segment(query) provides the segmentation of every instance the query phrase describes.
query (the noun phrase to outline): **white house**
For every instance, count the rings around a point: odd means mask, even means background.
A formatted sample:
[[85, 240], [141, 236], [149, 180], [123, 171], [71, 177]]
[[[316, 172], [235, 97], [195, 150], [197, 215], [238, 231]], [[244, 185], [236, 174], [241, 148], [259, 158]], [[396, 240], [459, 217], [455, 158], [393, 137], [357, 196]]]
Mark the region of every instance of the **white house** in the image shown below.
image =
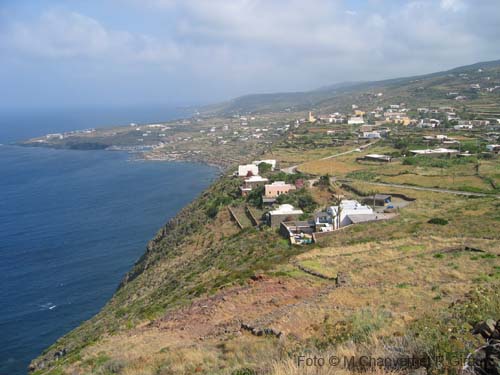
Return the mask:
[[362, 204], [355, 200], [342, 200], [339, 206], [332, 206], [327, 208], [327, 212], [332, 218], [332, 224], [335, 230], [336, 229], [355, 223], [370, 221], [376, 220], [377, 218], [372, 208], [368, 206]]
[[246, 165], [239, 165], [238, 168], [238, 176], [241, 177], [246, 177], [250, 174], [256, 176], [259, 174], [258, 166], [254, 164], [248, 164]]
[[461, 124], [463, 125], [458, 124], [460, 125], [455, 125], [453, 128], [456, 130], [471, 130], [473, 129], [473, 125], [471, 124]]
[[354, 117], [349, 118], [348, 123], [350, 125], [360, 125], [364, 124], [364, 120], [363, 117], [356, 116], [352, 116]]
[[415, 155], [427, 155], [431, 156], [448, 155], [458, 154], [459, 152], [460, 151], [453, 149], [441, 148], [438, 148], [434, 149], [414, 150], [410, 150], [410, 154], [411, 153]]
[[370, 131], [368, 132], [363, 132], [362, 134], [362, 138], [373, 139], [379, 139], [381, 138], [381, 134], [377, 131]]
[[303, 214], [303, 211], [299, 209], [295, 209], [292, 205], [288, 204], [283, 204], [278, 207], [278, 209], [268, 212], [268, 224], [273, 227], [279, 226], [281, 222], [286, 221], [291, 221], [296, 220], [299, 216]]

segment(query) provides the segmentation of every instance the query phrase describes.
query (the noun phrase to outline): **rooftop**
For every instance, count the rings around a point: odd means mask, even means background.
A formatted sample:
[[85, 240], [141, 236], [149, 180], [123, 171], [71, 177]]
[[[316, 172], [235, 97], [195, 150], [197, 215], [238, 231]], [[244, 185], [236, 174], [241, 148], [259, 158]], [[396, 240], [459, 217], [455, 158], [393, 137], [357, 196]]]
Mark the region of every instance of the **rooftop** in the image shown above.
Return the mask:
[[278, 209], [269, 212], [270, 215], [284, 215], [288, 214], [292, 215], [299, 215], [303, 214], [303, 211], [299, 209], [295, 209], [292, 205], [288, 204], [283, 204], [278, 207]]

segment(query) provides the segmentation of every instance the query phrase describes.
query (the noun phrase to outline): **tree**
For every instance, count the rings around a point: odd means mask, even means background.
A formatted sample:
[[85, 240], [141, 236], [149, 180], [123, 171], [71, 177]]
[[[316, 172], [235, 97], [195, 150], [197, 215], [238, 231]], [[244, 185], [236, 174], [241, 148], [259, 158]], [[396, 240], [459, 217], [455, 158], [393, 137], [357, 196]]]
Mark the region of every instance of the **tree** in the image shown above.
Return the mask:
[[266, 173], [271, 171], [272, 169], [272, 165], [268, 163], [262, 162], [258, 164], [259, 174], [262, 175]]

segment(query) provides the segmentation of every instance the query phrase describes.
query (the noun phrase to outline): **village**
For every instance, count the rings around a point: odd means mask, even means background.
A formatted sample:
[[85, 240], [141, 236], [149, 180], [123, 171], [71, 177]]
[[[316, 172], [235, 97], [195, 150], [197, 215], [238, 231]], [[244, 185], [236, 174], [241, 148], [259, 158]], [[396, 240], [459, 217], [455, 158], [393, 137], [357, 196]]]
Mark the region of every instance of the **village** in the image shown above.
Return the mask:
[[[240, 182], [240, 193], [245, 201], [245, 208], [230, 207], [231, 216], [242, 229], [246, 220], [243, 216], [248, 216], [253, 226], [264, 225], [277, 229], [293, 245], [311, 244], [342, 229], [359, 224], [391, 219], [415, 199], [410, 196], [389, 193], [365, 195], [355, 194], [342, 188], [349, 177], [364, 180], [372, 173], [382, 175], [384, 170], [396, 169], [398, 175], [419, 174], [422, 169], [429, 170], [453, 170], [453, 184], [465, 164], [475, 169], [476, 176], [492, 186], [493, 192], [498, 189], [495, 179], [482, 175], [479, 171], [481, 162], [484, 170], [489, 160], [497, 160], [500, 149], [500, 118], [476, 119], [462, 119], [455, 108], [450, 106], [410, 108], [404, 102], [371, 108], [351, 104], [351, 112], [336, 112], [326, 115], [316, 115], [310, 110], [306, 117], [298, 119], [287, 125], [287, 147], [301, 147], [305, 155], [332, 147], [347, 151], [334, 155], [312, 160], [304, 158], [301, 164], [290, 166], [294, 162], [285, 158], [256, 160], [249, 164], [240, 164], [234, 175]], [[316, 204], [307, 204], [308, 200], [314, 201], [317, 189], [330, 190], [329, 200]], [[345, 175], [338, 166], [346, 163], [353, 171]], [[377, 93], [375, 97], [382, 98], [384, 93]], [[367, 167], [366, 172], [356, 170]], [[350, 157], [351, 153], [362, 155]], [[402, 166], [407, 166], [405, 171], [401, 171]], [[480, 90], [475, 84], [473, 90]]]
[[[355, 199], [349, 199], [342, 194], [331, 194], [337, 204], [328, 205], [322, 209], [310, 209], [317, 206], [311, 193], [311, 189], [330, 190], [330, 176], [323, 176], [319, 179], [307, 179], [303, 177], [289, 179], [290, 182], [275, 180], [277, 176], [283, 176], [282, 172], [275, 172], [277, 164], [275, 160], [256, 160], [252, 164], [240, 165], [233, 176], [241, 181], [240, 191], [242, 197], [246, 198], [244, 211], [229, 207], [230, 215], [243, 230], [246, 219], [241, 219], [242, 215], [247, 215], [255, 226], [266, 225], [272, 228], [279, 228], [279, 232], [294, 245], [310, 244], [338, 230], [357, 224], [394, 218], [399, 210], [409, 204], [414, 199], [404, 196], [394, 197], [390, 194], [375, 194], [371, 196], [364, 196], [361, 202]], [[286, 202], [293, 201], [292, 195], [301, 195], [298, 200], [298, 207]], [[269, 177], [262, 177], [261, 172]]]

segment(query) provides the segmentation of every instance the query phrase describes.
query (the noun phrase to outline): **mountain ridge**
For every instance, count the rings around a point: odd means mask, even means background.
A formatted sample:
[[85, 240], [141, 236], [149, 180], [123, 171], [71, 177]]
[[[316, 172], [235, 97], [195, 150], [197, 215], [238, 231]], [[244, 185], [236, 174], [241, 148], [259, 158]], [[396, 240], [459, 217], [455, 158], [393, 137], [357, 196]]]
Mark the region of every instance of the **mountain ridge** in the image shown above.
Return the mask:
[[476, 70], [482, 68], [488, 68], [500, 66], [500, 59], [496, 60], [486, 61], [456, 67], [446, 70], [436, 72], [410, 76], [370, 81], [358, 81], [336, 83], [305, 91], [265, 93], [257, 94], [246, 94], [220, 103], [207, 106], [201, 108], [201, 112], [221, 115], [224, 114], [241, 114], [257, 112], [278, 111], [283, 111], [287, 109], [296, 110], [306, 110], [326, 100], [332, 99], [338, 95], [357, 90], [361, 90], [381, 88], [388, 85], [407, 83], [417, 80], [428, 79], [450, 74], [454, 74]]

